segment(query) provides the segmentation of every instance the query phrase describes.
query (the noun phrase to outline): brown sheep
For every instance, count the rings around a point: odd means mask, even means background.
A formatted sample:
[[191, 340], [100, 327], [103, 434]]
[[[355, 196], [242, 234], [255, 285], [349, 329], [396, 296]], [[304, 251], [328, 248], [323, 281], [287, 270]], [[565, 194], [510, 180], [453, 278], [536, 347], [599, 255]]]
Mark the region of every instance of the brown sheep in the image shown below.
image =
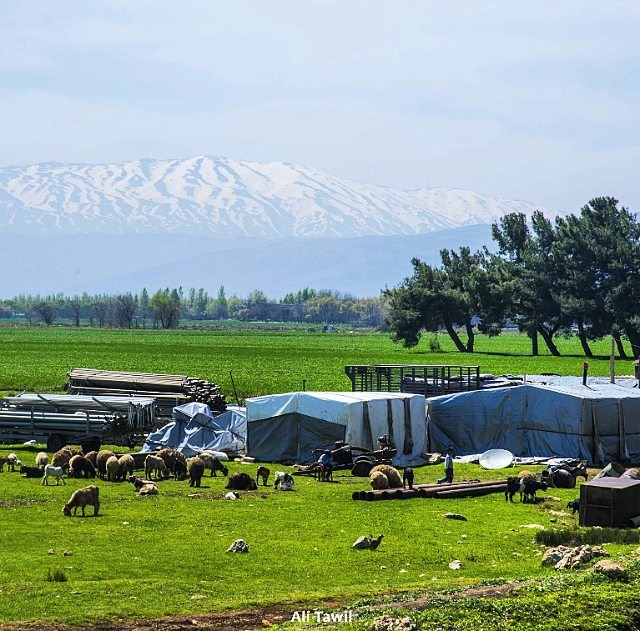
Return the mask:
[[104, 479], [106, 475], [106, 464], [109, 458], [116, 456], [112, 451], [108, 450], [102, 450], [97, 453], [96, 459], [96, 467], [101, 478]]
[[88, 486], [74, 491], [69, 501], [64, 506], [62, 510], [65, 516], [72, 516], [71, 508], [74, 516], [77, 512], [77, 508], [81, 508], [83, 518], [85, 515], [85, 506], [93, 506], [94, 510], [94, 516], [98, 515], [100, 505], [99, 496], [99, 486]]
[[176, 455], [178, 452], [172, 449], [164, 448], [155, 455], [163, 460], [166, 468], [169, 473], [174, 473], [174, 469], [176, 460]]
[[120, 477], [120, 468], [118, 458], [114, 455], [109, 458], [106, 463], [106, 477], [107, 481], [112, 482], [118, 482]]
[[92, 464], [97, 470], [97, 458], [98, 452], [96, 451], [89, 451], [85, 456]]
[[135, 460], [131, 454], [123, 454], [119, 459], [119, 463], [120, 475], [123, 480], [129, 475], [133, 475], [135, 468]]
[[257, 485], [255, 480], [245, 472], [237, 472], [229, 477], [227, 486], [224, 488], [231, 490], [241, 490], [245, 491], [257, 489]]
[[378, 471], [371, 474], [369, 480], [372, 489], [377, 490], [384, 490], [389, 488], [389, 482], [387, 477], [383, 472]]
[[370, 475], [376, 472], [380, 472], [384, 474], [387, 478], [389, 483], [389, 488], [402, 488], [403, 484], [402, 479], [398, 471], [393, 467], [389, 465], [377, 465], [370, 470]]
[[52, 457], [51, 461], [51, 465], [57, 467], [61, 467], [66, 470], [68, 469], [70, 460], [74, 454], [66, 446], [55, 453]]
[[78, 478], [82, 476], [85, 478], [96, 478], [96, 471], [93, 465], [86, 457], [78, 455], [74, 455], [69, 462], [69, 477]]
[[4, 470], [4, 465], [8, 463], [9, 461], [8, 457], [4, 456], [0, 456], [0, 472], [3, 472]]
[[259, 466], [256, 473], [256, 484], [258, 484], [260, 478], [262, 478], [263, 486], [267, 486], [268, 481], [270, 474], [270, 469], [264, 466]]
[[67, 445], [62, 449], [69, 451], [71, 454], [71, 456], [78, 455], [84, 455], [82, 450], [75, 446], [71, 445]]
[[190, 487], [201, 487], [201, 480], [205, 470], [205, 465], [202, 459], [198, 457], [194, 457], [188, 461], [188, 471], [190, 479], [189, 484]]

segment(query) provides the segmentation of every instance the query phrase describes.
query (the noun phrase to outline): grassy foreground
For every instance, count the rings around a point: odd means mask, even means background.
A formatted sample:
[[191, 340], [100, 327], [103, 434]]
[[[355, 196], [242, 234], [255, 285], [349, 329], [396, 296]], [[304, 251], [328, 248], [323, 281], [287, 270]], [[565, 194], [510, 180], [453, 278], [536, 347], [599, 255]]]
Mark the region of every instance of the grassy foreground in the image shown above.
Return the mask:
[[[232, 369], [240, 397], [302, 389], [304, 379], [308, 390], [350, 390], [350, 382], [344, 374], [344, 364], [394, 363], [453, 364], [480, 365], [482, 372], [521, 374], [555, 373], [580, 375], [584, 361], [578, 340], [574, 338], [557, 340], [564, 357], [556, 358], [546, 355], [530, 357], [530, 343], [526, 336], [508, 332], [496, 338], [477, 336], [477, 353], [457, 353], [447, 336], [439, 336], [442, 352], [429, 351], [428, 336], [414, 349], [405, 349], [381, 333], [324, 333], [301, 331], [238, 330], [190, 331], [77, 329], [60, 327], [44, 328], [0, 327], [0, 392], [27, 390], [62, 390], [68, 371], [75, 366], [154, 372], [164, 372], [193, 375], [220, 383], [228, 397], [233, 394], [229, 373]], [[607, 375], [609, 346], [606, 340], [593, 345], [593, 349], [599, 356], [591, 361], [590, 375]], [[632, 362], [628, 360], [617, 362], [618, 375], [633, 374]]]
[[[555, 571], [541, 567], [535, 529], [524, 527], [531, 524], [554, 527], [549, 509], [559, 510], [578, 493], [574, 490], [552, 492], [561, 499], [538, 505], [507, 504], [502, 495], [456, 500], [414, 500], [367, 503], [351, 501], [351, 491], [366, 487], [366, 480], [339, 473], [332, 485], [298, 477], [296, 493], [275, 492], [272, 487], [245, 494], [237, 502], [222, 500], [225, 478], [206, 479], [200, 491], [189, 488], [187, 482], [161, 481], [159, 497], [138, 498], [128, 483], [114, 484], [100, 481], [102, 508], [100, 518], [65, 518], [60, 509], [73, 490], [86, 484], [80, 480], [68, 480], [66, 486], [48, 487], [6, 471], [0, 474], [0, 549], [5, 570], [0, 591], [0, 621], [46, 620], [78, 623], [101, 619], [118, 619], [241, 608], [287, 602], [297, 606], [329, 599], [345, 602], [416, 590], [450, 590], [483, 583], [536, 579], [552, 576]], [[351, 544], [359, 535], [384, 533], [383, 543], [376, 552], [351, 550]], [[486, 472], [473, 465], [459, 465], [456, 472], [458, 479], [504, 477], [506, 472]], [[236, 538], [245, 538], [252, 550], [244, 556], [224, 553]], [[417, 469], [419, 482], [434, 481], [441, 473], [441, 466]], [[607, 544], [606, 548], [614, 555], [628, 553], [638, 545]], [[16, 449], [24, 463], [33, 463], [36, 448]], [[48, 582], [47, 574], [56, 570], [63, 572], [68, 582]], [[441, 515], [451, 511], [466, 515], [468, 522], [444, 519]], [[231, 463], [231, 470], [255, 471], [255, 465]], [[457, 558], [463, 563], [461, 571], [449, 570], [447, 564]], [[570, 515], [559, 518], [570, 525], [576, 522]]]

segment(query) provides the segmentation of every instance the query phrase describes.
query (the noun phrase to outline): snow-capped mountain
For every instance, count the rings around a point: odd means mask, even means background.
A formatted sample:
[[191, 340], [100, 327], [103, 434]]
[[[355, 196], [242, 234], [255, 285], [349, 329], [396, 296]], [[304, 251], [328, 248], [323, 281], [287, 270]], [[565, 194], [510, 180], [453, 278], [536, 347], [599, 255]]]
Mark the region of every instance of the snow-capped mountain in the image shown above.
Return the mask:
[[530, 215], [536, 207], [530, 203], [490, 197], [467, 191], [437, 188], [406, 191], [342, 179], [316, 169], [281, 162], [259, 163], [207, 156], [179, 160], [148, 159], [114, 164], [62, 164], [52, 163], [0, 168], [0, 230], [27, 233], [158, 233], [209, 234], [227, 238], [240, 237], [338, 237], [412, 235], [492, 221], [507, 212], [520, 211]]

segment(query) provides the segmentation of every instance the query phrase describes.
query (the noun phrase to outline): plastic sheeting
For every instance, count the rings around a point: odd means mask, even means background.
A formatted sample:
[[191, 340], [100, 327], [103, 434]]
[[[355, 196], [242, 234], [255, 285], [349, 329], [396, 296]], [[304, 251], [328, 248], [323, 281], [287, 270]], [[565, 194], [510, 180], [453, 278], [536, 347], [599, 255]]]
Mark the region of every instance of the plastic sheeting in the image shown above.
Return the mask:
[[247, 450], [250, 456], [262, 461], [271, 462], [296, 461], [302, 463], [311, 462], [313, 450], [330, 447], [338, 440], [344, 440], [351, 445], [369, 448], [373, 448], [377, 437], [384, 435], [393, 436], [399, 454], [393, 462], [400, 465], [419, 462], [425, 449], [426, 435], [425, 398], [421, 395], [394, 393], [360, 392], [296, 392], [247, 399]]
[[443, 451], [452, 446], [458, 454], [473, 454], [496, 448], [506, 449], [520, 457], [549, 456], [579, 458], [596, 465], [610, 460], [640, 460], [640, 393], [637, 389], [611, 384], [595, 384], [587, 386], [577, 385], [526, 385], [442, 396], [429, 400], [427, 416], [429, 451]]
[[175, 449], [182, 452], [188, 457], [192, 457], [206, 449], [228, 453], [240, 454], [245, 452], [247, 429], [246, 415], [243, 408], [234, 407], [215, 417], [207, 405], [199, 403], [189, 403], [175, 408], [173, 412], [174, 421], [168, 424], [156, 432], [149, 435], [142, 449], [143, 452], [153, 451], [165, 448]]

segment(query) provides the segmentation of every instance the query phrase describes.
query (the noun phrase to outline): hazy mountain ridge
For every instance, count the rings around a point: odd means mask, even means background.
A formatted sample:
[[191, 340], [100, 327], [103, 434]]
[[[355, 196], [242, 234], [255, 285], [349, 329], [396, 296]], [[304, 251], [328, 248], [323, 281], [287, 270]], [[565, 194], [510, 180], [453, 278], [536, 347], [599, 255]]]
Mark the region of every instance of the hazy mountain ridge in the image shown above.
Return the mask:
[[208, 156], [178, 160], [147, 159], [120, 163], [91, 165], [50, 163], [0, 168], [0, 230], [22, 233], [177, 233], [208, 234], [223, 238], [329, 237], [333, 238], [427, 234], [435, 231], [482, 223], [489, 223], [507, 212], [520, 211], [530, 215], [538, 207], [528, 202], [497, 198], [457, 189], [431, 188], [408, 191], [343, 179], [316, 169], [281, 162], [259, 163]]

